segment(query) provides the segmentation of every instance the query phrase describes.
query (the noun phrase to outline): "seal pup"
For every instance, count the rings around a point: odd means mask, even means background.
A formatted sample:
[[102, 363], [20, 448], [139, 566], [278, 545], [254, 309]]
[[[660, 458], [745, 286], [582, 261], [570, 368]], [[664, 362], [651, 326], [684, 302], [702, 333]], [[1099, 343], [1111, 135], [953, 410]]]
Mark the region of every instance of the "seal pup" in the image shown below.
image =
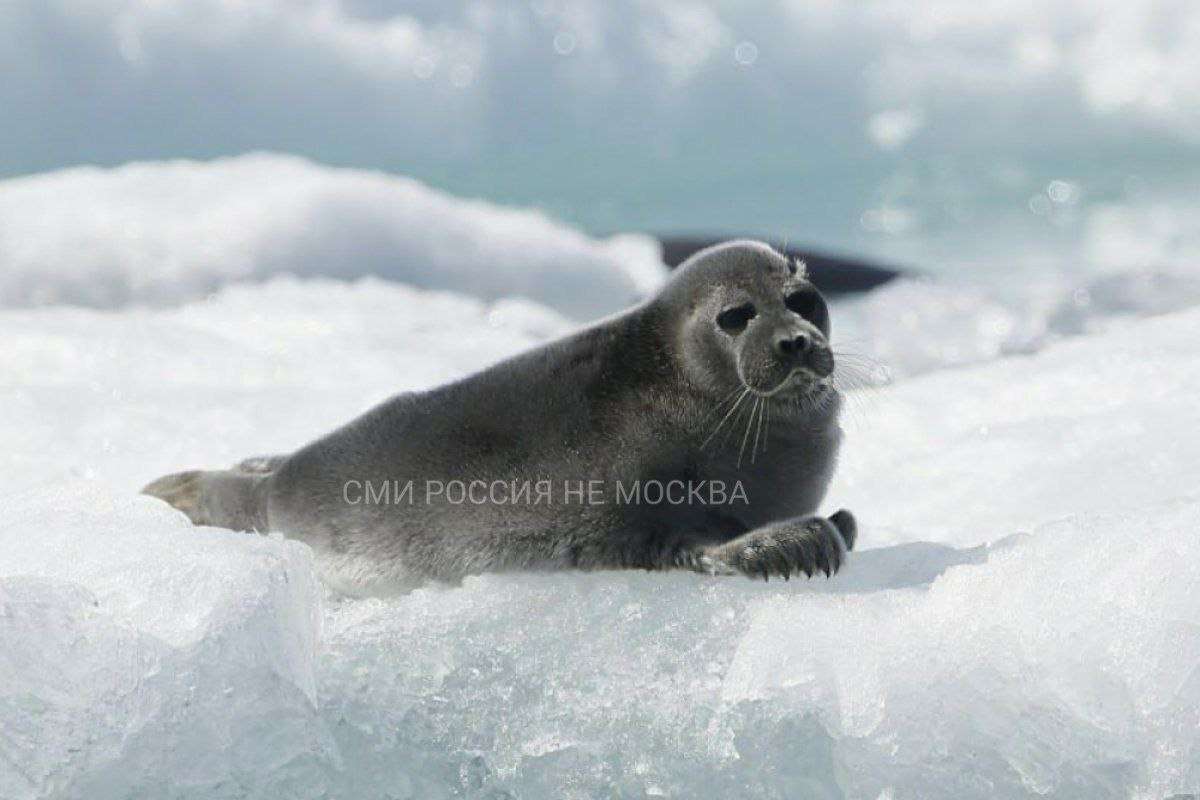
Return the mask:
[[836, 573], [855, 541], [856, 521], [845, 509], [827, 518], [814, 515], [832, 475], [841, 438], [828, 307], [799, 264], [758, 241], [735, 241], [705, 249], [681, 265], [657, 294], [639, 305], [445, 386], [396, 396], [290, 455], [253, 458], [229, 470], [182, 472], [157, 479], [142, 490], [184, 512], [194, 523], [248, 531], [277, 531], [312, 545], [327, 580], [352, 593], [377, 593], [492, 571], [636, 568], [762, 577]]

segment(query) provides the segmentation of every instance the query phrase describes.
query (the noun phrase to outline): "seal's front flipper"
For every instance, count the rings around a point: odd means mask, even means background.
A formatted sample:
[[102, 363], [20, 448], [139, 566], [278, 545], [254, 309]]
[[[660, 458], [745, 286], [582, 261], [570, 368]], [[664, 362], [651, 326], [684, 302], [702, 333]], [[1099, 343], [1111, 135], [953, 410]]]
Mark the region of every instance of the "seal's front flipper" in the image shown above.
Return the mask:
[[267, 531], [265, 508], [265, 481], [270, 478], [270, 473], [241, 472], [226, 470], [213, 471], [190, 471], [172, 474], [154, 480], [142, 489], [142, 493], [161, 499], [185, 514], [193, 524], [223, 527], [241, 531]]
[[845, 509], [841, 509], [829, 517], [829, 521], [833, 523], [838, 530], [842, 538], [847, 550], [853, 550], [856, 541], [857, 533], [857, 523], [855, 518], [849, 510]]
[[782, 577], [786, 579], [801, 574], [811, 577], [819, 572], [829, 576], [837, 572], [855, 543], [857, 528], [853, 515], [844, 509], [827, 518], [814, 516], [791, 519], [754, 529], [724, 544], [704, 549], [699, 563], [707, 567], [698, 570], [717, 574], [740, 573], [753, 578]]

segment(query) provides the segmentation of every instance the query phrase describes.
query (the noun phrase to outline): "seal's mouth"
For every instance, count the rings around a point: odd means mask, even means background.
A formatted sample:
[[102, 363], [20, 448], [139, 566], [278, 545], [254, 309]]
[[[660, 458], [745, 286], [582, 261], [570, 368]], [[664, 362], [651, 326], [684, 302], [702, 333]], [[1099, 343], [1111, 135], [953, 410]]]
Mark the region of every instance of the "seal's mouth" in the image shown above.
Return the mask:
[[743, 379], [743, 386], [753, 394], [759, 397], [768, 398], [805, 398], [818, 396], [832, 390], [832, 375], [822, 375], [807, 367], [799, 366], [794, 368], [780, 381], [773, 388], [763, 389], [754, 386]]

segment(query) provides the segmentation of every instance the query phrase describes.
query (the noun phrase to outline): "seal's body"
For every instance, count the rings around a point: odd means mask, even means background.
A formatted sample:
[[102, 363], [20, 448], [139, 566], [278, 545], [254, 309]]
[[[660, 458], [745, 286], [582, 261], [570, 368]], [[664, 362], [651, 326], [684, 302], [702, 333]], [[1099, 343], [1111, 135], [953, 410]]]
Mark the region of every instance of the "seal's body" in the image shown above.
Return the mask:
[[792, 263], [757, 243], [736, 242], [709, 249], [689, 260], [656, 297], [638, 307], [446, 386], [398, 396], [289, 456], [250, 460], [233, 470], [183, 473], [159, 479], [144, 490], [184, 510], [194, 522], [248, 530], [276, 530], [311, 544], [347, 589], [367, 591], [488, 571], [573, 568], [678, 568], [762, 576], [835, 571], [854, 539], [854, 520], [844, 511], [829, 520], [812, 516], [831, 478], [840, 437], [825, 304]]

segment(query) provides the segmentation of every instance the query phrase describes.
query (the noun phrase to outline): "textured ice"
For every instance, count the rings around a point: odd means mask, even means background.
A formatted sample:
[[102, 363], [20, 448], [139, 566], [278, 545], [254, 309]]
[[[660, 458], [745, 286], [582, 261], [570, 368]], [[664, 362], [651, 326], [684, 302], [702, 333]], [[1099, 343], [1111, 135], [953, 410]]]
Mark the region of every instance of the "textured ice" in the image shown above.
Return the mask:
[[206, 162], [180, 161], [134, 163], [112, 169], [81, 167], [0, 182], [0, 306], [70, 303], [109, 308], [138, 303], [163, 303], [203, 297], [224, 282], [283, 274], [343, 277], [378, 276], [422, 287], [456, 290], [487, 299], [525, 295], [583, 320], [621, 309], [655, 287], [665, 273], [654, 240], [629, 234], [598, 242], [539, 213], [456, 198], [405, 177], [377, 172], [326, 167], [294, 156], [261, 153]]
[[259, 785], [272, 786], [285, 779], [289, 762], [332, 752], [331, 738], [316, 718], [316, 651], [320, 628], [319, 588], [306, 547], [252, 536], [235, 542], [216, 530], [188, 531], [175, 516], [126, 493], [112, 493], [93, 483], [6, 497], [0, 533], [5, 548], [0, 589], [0, 798], [73, 797], [227, 796], [219, 787], [238, 784], [243, 774], [270, 774]]
[[[491, 313], [523, 320], [527, 327], [544, 316], [552, 333], [563, 330], [562, 316], [581, 321], [623, 308], [654, 290], [666, 275], [655, 240], [629, 233], [598, 240], [536, 212], [459, 199], [404, 176], [329, 167], [288, 155], [260, 153], [210, 161], [138, 162], [111, 169], [75, 168], [0, 182], [0, 307], [34, 307], [66, 303], [108, 309], [176, 304], [203, 298], [232, 283], [276, 277], [377, 278], [422, 288], [452, 291], [500, 304]], [[897, 377], [1037, 350], [1059, 337], [1101, 329], [1114, 318], [1164, 313], [1200, 303], [1200, 283], [1190, 265], [1165, 252], [1133, 252], [1122, 227], [1142, 228], [1109, 210], [1107, 244], [1097, 248], [1092, 267], [1030, 282], [1005, 280], [1006, 289], [912, 276], [844, 304], [838, 311], [835, 334], [858, 383], [873, 385]], [[265, 318], [253, 295], [226, 299], [260, 322]], [[330, 324], [319, 299], [310, 294], [306, 304]], [[1106, 262], [1102, 254], [1114, 254], [1139, 268]], [[1196, 245], [1187, 239], [1178, 248], [1194, 253]]]
[[860, 514], [862, 550], [835, 580], [768, 584], [648, 574], [486, 576], [389, 599], [346, 600], [320, 586], [308, 548], [282, 540], [190, 527], [180, 515], [134, 492], [142, 482], [175, 467], [225, 464], [248, 454], [287, 450], [397, 390], [444, 381], [567, 329], [569, 322], [528, 302], [486, 302], [365, 280], [350, 284], [277, 278], [176, 308], [113, 312], [60, 308], [0, 312], [0, 453], [0, 798], [252, 797], [468, 797], [1159, 798], [1200, 789], [1200, 441], [1199, 310], [1119, 320], [1028, 354], [904, 379], [852, 398], [844, 458], [828, 502]]
[[1093, 275], [1054, 275], [1035, 284], [998, 287], [909, 276], [897, 279], [875, 291], [842, 302], [838, 307], [834, 329], [835, 345], [858, 382], [873, 386], [900, 377], [993, 360], [1000, 356], [1034, 352], [1063, 337], [1098, 331], [1123, 320], [1162, 314], [1200, 304], [1200, 281], [1191, 268], [1111, 271]]

